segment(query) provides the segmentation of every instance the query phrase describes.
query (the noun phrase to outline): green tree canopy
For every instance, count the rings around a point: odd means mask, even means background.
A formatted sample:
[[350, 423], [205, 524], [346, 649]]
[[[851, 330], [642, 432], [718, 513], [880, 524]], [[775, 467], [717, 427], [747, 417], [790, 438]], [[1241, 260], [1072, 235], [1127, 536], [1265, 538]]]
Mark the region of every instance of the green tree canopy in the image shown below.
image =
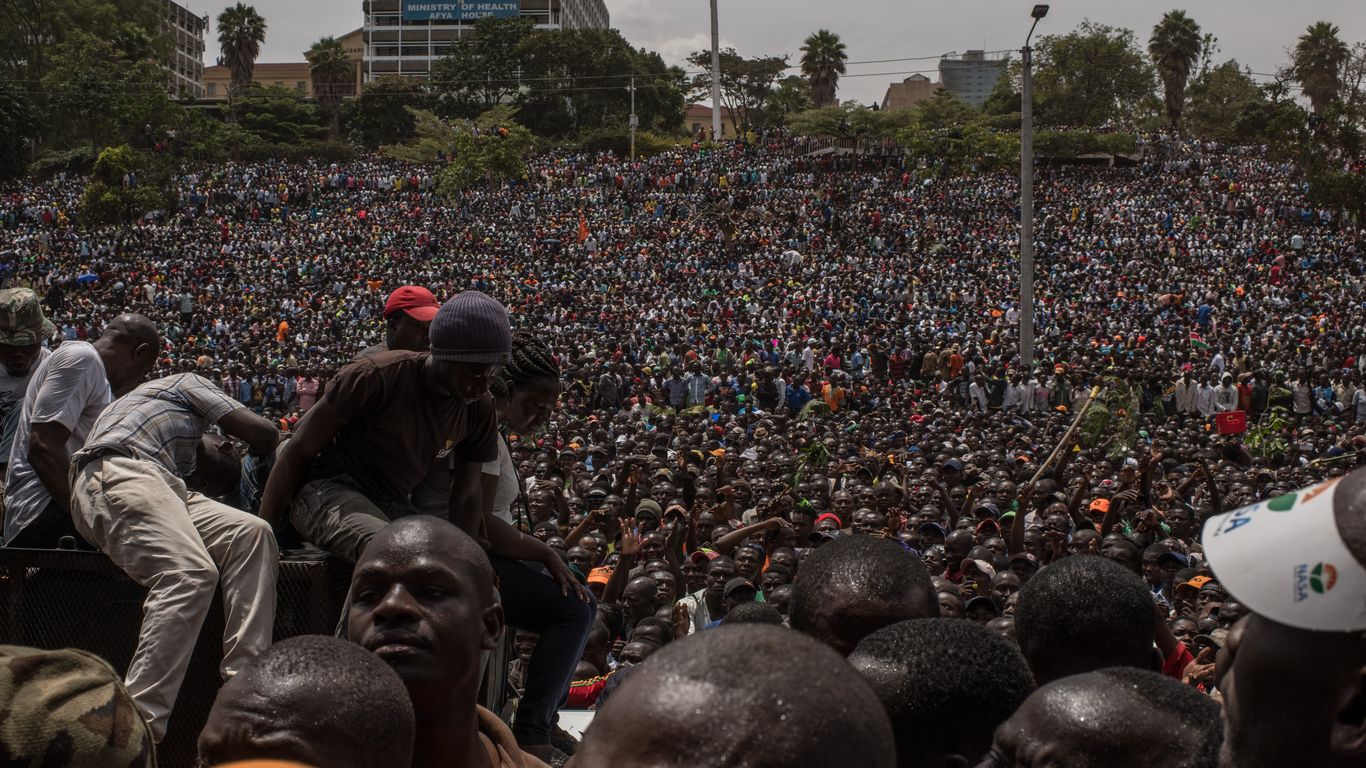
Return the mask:
[[328, 119], [329, 137], [335, 139], [339, 132], [339, 112], [343, 100], [354, 93], [354, 69], [349, 56], [339, 40], [334, 37], [326, 36], [315, 42], [305, 54], [309, 67], [314, 97], [321, 111]]
[[294, 89], [276, 86], [267, 87], [253, 84], [244, 90], [233, 102], [233, 110], [241, 127], [264, 143], [276, 145], [298, 145], [310, 140], [319, 140], [325, 138], [327, 131], [318, 107], [309, 103]]
[[92, 36], [105, 40], [128, 53], [128, 37], [141, 38], [144, 47], [143, 56], [162, 58], [172, 50], [171, 40], [162, 32], [163, 8], [157, 0], [10, 0], [0, 4], [3, 20], [0, 24], [0, 59], [16, 81], [33, 82], [42, 80], [48, 73], [54, 56], [61, 53], [70, 38], [77, 35]]
[[[769, 97], [774, 93], [776, 84], [788, 66], [786, 56], [761, 56], [753, 58], [742, 57], [731, 47], [720, 52], [720, 87], [723, 107], [729, 108], [734, 116], [738, 131], [743, 134], [758, 126], [757, 122], [762, 120]], [[695, 98], [709, 98], [711, 86], [711, 59], [709, 51], [698, 51], [688, 57], [688, 64], [703, 71], [694, 77], [690, 88]]]
[[1295, 78], [1300, 84], [1303, 92], [1310, 100], [1313, 113], [1322, 114], [1332, 102], [1339, 98], [1343, 86], [1342, 71], [1350, 56], [1350, 51], [1339, 35], [1340, 31], [1337, 26], [1325, 21], [1319, 21], [1309, 26], [1304, 34], [1299, 37], [1292, 53], [1292, 71]]
[[1241, 139], [1236, 130], [1237, 120], [1251, 105], [1263, 103], [1266, 99], [1257, 85], [1235, 60], [1229, 60], [1197, 76], [1190, 85], [1185, 112], [1185, 123], [1192, 134], [1200, 138], [1232, 143]]
[[766, 126], [778, 126], [787, 125], [790, 117], [813, 107], [807, 82], [804, 78], [798, 75], [788, 75], [780, 80], [767, 102], [763, 123]]
[[251, 83], [256, 59], [259, 55], [261, 45], [264, 41], [267, 28], [264, 18], [251, 6], [239, 2], [222, 11], [217, 18], [218, 40], [224, 65], [229, 68], [231, 76], [229, 94], [236, 94]]
[[1157, 73], [1163, 85], [1165, 109], [1168, 125], [1179, 130], [1185, 99], [1185, 91], [1191, 72], [1200, 58], [1203, 46], [1199, 25], [1182, 10], [1173, 10], [1166, 13], [1153, 29], [1148, 45], [1148, 50]]
[[534, 30], [534, 21], [528, 17], [501, 18], [485, 17], [475, 22], [473, 35], [463, 39], [453, 47], [451, 53], [436, 62], [432, 67], [431, 88], [437, 99], [437, 112], [443, 116], [471, 118], [513, 98], [520, 91], [522, 76], [518, 74], [524, 64], [522, 45]]
[[29, 96], [7, 77], [0, 76], [0, 179], [16, 177], [24, 172], [31, 151], [29, 144], [38, 136], [38, 117]]
[[374, 148], [384, 144], [395, 144], [407, 141], [414, 137], [415, 124], [412, 112], [408, 108], [429, 110], [433, 108], [435, 100], [425, 84], [410, 77], [391, 75], [377, 78], [364, 86], [360, 96], [345, 103], [342, 110], [344, 124], [348, 133], [366, 147]]
[[72, 33], [48, 61], [48, 72], [41, 81], [44, 104], [43, 124], [48, 139], [59, 146], [86, 144], [102, 146], [112, 141], [151, 143], [143, 129], [150, 127], [156, 133], [174, 118], [174, 106], [166, 94], [166, 74], [152, 58], [132, 59], [109, 40], [85, 33]]
[[1037, 47], [1034, 64], [1035, 109], [1039, 124], [1094, 128], [1112, 120], [1126, 125], [1135, 122], [1140, 115], [1146, 101], [1154, 96], [1154, 73], [1137, 45], [1134, 33], [1130, 30], [1085, 21], [1073, 31], [1063, 35], [1049, 35], [1041, 38]]
[[848, 58], [844, 44], [838, 35], [826, 29], [821, 29], [806, 38], [801, 49], [801, 58], [800, 62], [803, 75], [807, 78], [813, 105], [817, 107], [825, 107], [835, 105], [839, 77], [847, 72], [845, 63]]
[[132, 222], [150, 212], [169, 208], [173, 201], [169, 193], [169, 167], [146, 151], [140, 152], [125, 144], [106, 148], [99, 155], [82, 196], [78, 216], [87, 227]]
[[626, 136], [631, 106], [630, 84], [634, 75], [636, 112], [641, 130], [675, 133], [683, 121], [683, 95], [685, 77], [680, 69], [668, 67], [657, 54], [634, 48], [616, 29], [535, 30], [521, 46], [523, 60], [531, 79], [516, 100], [518, 120], [539, 136], [562, 138], [600, 131], [617, 131]]
[[534, 149], [535, 140], [530, 131], [515, 121], [512, 108], [502, 104], [471, 120], [457, 119], [446, 120], [429, 111], [409, 108], [415, 123], [415, 138], [407, 143], [383, 147], [386, 154], [409, 162], [441, 166], [438, 175], [438, 192], [451, 199], [470, 189], [526, 177], [526, 159]]

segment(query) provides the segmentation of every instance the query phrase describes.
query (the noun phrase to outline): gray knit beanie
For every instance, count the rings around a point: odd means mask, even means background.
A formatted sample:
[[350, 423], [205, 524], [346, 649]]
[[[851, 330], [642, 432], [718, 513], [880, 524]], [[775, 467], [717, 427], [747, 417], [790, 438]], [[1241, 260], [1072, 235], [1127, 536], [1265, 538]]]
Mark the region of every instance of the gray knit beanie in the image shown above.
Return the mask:
[[512, 336], [508, 312], [501, 303], [484, 293], [468, 289], [447, 300], [440, 308], [431, 324], [429, 332], [431, 355], [436, 360], [456, 362], [485, 363], [502, 363], [508, 359], [511, 349]]

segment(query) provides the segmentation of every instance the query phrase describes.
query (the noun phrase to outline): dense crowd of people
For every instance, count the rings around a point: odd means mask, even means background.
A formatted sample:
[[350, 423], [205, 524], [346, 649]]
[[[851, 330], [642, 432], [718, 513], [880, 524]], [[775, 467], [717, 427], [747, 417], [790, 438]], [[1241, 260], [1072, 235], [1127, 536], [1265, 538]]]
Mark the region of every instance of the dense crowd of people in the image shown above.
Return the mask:
[[[374, 156], [331, 165], [299, 160], [183, 170], [174, 180], [179, 206], [126, 227], [80, 227], [78, 177], [0, 188], [0, 401], [5, 427], [7, 546], [97, 548], [151, 591], [126, 692], [154, 743], [163, 737], [200, 623], [220, 590], [225, 610], [224, 689], [200, 743], [207, 764], [272, 757], [323, 765], [572, 765], [1032, 765], [1046, 761], [1161, 766], [1363, 765], [1366, 528], [1355, 469], [1366, 454], [1361, 223], [1309, 205], [1298, 170], [1255, 149], [1151, 135], [1135, 166], [1041, 165], [1036, 179], [1036, 347], [1026, 365], [1018, 342], [1018, 180], [1006, 171], [950, 175], [908, 159], [794, 156], [785, 144], [685, 147], [641, 161], [557, 151], [532, 158], [524, 178], [442, 200], [429, 170]], [[357, 565], [339, 642], [305, 638], [269, 647], [277, 550], [302, 546]], [[516, 630], [511, 727], [477, 705], [481, 651], [496, 647], [505, 624]], [[600, 710], [582, 745], [555, 725], [564, 705]], [[364, 708], [308, 717], [322, 702], [373, 696], [390, 716], [378, 724]], [[251, 700], [275, 700], [298, 725], [262, 721]]]

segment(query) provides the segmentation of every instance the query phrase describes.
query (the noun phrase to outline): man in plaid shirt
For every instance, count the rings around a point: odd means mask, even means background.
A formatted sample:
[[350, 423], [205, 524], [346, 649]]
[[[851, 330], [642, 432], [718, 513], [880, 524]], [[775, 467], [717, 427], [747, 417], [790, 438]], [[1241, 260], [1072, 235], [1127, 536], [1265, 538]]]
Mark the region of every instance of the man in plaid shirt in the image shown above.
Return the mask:
[[270, 526], [259, 518], [188, 490], [185, 479], [223, 462], [202, 459], [206, 450], [216, 459], [233, 449], [227, 441], [204, 434], [215, 423], [223, 432], [247, 442], [253, 455], [270, 454], [279, 437], [275, 426], [224, 393], [218, 385], [196, 374], [182, 374], [146, 383], [107, 407], [94, 425], [84, 447], [73, 455], [71, 513], [77, 530], [137, 582], [149, 588], [139, 642], [125, 681], [131, 696], [151, 726], [155, 740], [161, 741], [203, 622], [217, 590], [221, 585], [226, 619], [222, 673], [227, 678], [270, 645], [274, 617], [278, 552]]

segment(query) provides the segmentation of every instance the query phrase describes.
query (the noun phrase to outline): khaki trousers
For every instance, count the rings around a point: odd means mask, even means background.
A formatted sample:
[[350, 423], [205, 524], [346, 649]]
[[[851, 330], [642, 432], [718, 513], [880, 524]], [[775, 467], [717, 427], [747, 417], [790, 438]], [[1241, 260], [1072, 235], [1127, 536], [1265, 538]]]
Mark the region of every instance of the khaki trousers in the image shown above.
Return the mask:
[[257, 517], [186, 490], [183, 481], [153, 461], [108, 454], [92, 460], [73, 474], [71, 512], [76, 529], [138, 583], [149, 588], [138, 643], [125, 683], [132, 698], [150, 724], [155, 739], [161, 742], [203, 623], [218, 588], [222, 590], [225, 618], [221, 672], [225, 679], [237, 673], [246, 661], [265, 651], [271, 643], [276, 601], [278, 550], [270, 526]]

